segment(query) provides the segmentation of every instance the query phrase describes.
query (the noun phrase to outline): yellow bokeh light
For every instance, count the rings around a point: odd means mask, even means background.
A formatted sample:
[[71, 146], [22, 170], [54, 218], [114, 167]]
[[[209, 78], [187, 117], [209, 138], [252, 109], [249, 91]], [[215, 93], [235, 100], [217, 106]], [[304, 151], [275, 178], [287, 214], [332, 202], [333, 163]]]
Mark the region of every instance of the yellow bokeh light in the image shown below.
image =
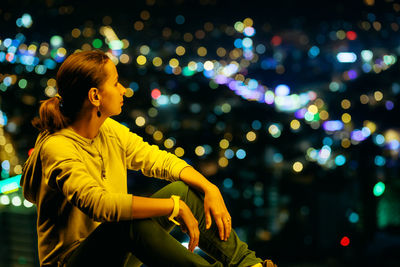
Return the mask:
[[224, 138], [228, 140], [228, 142], [231, 142], [233, 139], [233, 135], [230, 133], [228, 132], [224, 134]]
[[372, 25], [373, 25], [373, 26], [376, 31], [380, 31], [382, 27], [382, 24], [380, 22], [376, 21], [374, 21]]
[[123, 45], [123, 49], [125, 49], [129, 47], [130, 43], [127, 39], [122, 39], [121, 41]]
[[368, 128], [371, 132], [372, 133], [374, 133], [375, 132], [377, 127], [375, 123], [367, 120], [365, 121], [364, 121], [363, 125]]
[[178, 46], [176, 49], [176, 54], [180, 56], [184, 55], [186, 51], [184, 47], [182, 46]]
[[300, 162], [298, 161], [294, 163], [293, 166], [293, 170], [296, 172], [301, 172], [303, 169], [303, 164]]
[[81, 31], [77, 28], [74, 28], [71, 33], [71, 34], [73, 38], [77, 38], [81, 35]]
[[235, 76], [235, 80], [244, 82], [245, 78], [244, 75], [240, 74], [236, 74]]
[[36, 45], [32, 44], [30, 46], [29, 44], [28, 51], [30, 51], [32, 53], [36, 53], [37, 47]]
[[210, 32], [214, 29], [214, 25], [210, 22], [206, 22], [204, 25], [204, 29], [209, 32]]
[[126, 92], [125, 92], [124, 96], [128, 98], [132, 97], [134, 94], [134, 93], [133, 89], [129, 88], [126, 88]]
[[349, 109], [351, 106], [351, 102], [349, 100], [345, 99], [344, 98], [341, 102], [341, 107], [344, 109]]
[[179, 62], [176, 58], [172, 58], [171, 60], [170, 58], [169, 65], [173, 68], [175, 68], [179, 66]]
[[246, 135], [246, 139], [251, 142], [255, 141], [257, 136], [256, 137], [256, 133], [253, 131], [249, 131]]
[[383, 93], [379, 91], [375, 91], [374, 93], [374, 97], [376, 101], [381, 101], [383, 98]]
[[181, 157], [183, 156], [185, 152], [183, 148], [181, 147], [177, 147], [174, 152], [176, 156]]
[[88, 51], [92, 50], [92, 46], [88, 43], [84, 43], [86, 44], [83, 44], [81, 48], [82, 48], [83, 51]]
[[190, 33], [185, 33], [183, 37], [185, 42], [191, 42], [193, 39], [193, 35]]
[[195, 149], [195, 154], [198, 156], [203, 156], [205, 154], [205, 150], [203, 146], [197, 146]]
[[177, 68], [173, 68], [173, 71], [172, 69], [173, 74], [177, 75], [181, 74], [182, 70], [180, 66], [175, 67]]
[[224, 57], [226, 54], [226, 49], [222, 47], [219, 47], [216, 52], [219, 57]]
[[346, 138], [341, 141], [341, 145], [343, 148], [347, 148], [350, 147], [351, 143], [352, 142], [348, 139]]
[[202, 57], [206, 56], [207, 54], [207, 49], [204, 47], [199, 47], [197, 50], [197, 54]]
[[203, 39], [205, 36], [205, 32], [202, 30], [197, 30], [195, 33], [195, 37], [198, 39]]
[[143, 30], [144, 26], [144, 23], [141, 21], [136, 21], [134, 24], [134, 28], [136, 31], [140, 31]]
[[139, 55], [136, 60], [139, 65], [144, 65], [147, 61], [146, 57], [142, 55]]
[[145, 118], [141, 116], [138, 116], [135, 121], [136, 125], [140, 127], [144, 126], [146, 122]]
[[218, 164], [219, 166], [223, 168], [227, 166], [228, 164], [229, 163], [227, 158], [223, 157], [221, 157], [220, 159], [219, 157]]
[[175, 144], [175, 142], [171, 139], [169, 138], [164, 141], [164, 146], [168, 149], [172, 148]]
[[340, 30], [336, 32], [336, 35], [339, 40], [342, 40], [346, 38], [346, 32], [342, 30]]
[[169, 38], [171, 36], [172, 32], [172, 30], [170, 28], [166, 27], [162, 30], [162, 34], [164, 38]]
[[229, 103], [225, 103], [221, 106], [221, 110], [225, 113], [229, 113], [231, 110], [231, 105]]
[[290, 123], [290, 127], [294, 130], [298, 130], [300, 127], [300, 122], [296, 119], [292, 120]]
[[342, 116], [342, 121], [345, 123], [349, 123], [351, 120], [351, 115], [347, 113], [344, 113]]
[[150, 47], [146, 45], [142, 45], [139, 49], [140, 53], [144, 55], [148, 55], [148, 54], [150, 51]]
[[367, 95], [363, 94], [360, 96], [360, 102], [363, 104], [367, 104], [369, 101], [369, 97]]
[[323, 120], [328, 120], [329, 116], [329, 114], [326, 110], [322, 110], [319, 114], [320, 119]]
[[129, 63], [130, 58], [129, 55], [125, 54], [122, 54], [119, 59], [121, 63], [125, 64]]
[[242, 55], [241, 50], [240, 50], [236, 48], [234, 49], [229, 53], [229, 57], [232, 59], [236, 59]]
[[14, 150], [13, 146], [11, 146], [13, 145], [9, 143], [4, 146], [4, 150], [8, 153], [12, 153]]
[[244, 24], [241, 22], [239, 21], [235, 23], [234, 26], [235, 30], [239, 32], [243, 32], [244, 28]]
[[49, 48], [48, 44], [42, 44], [39, 49], [40, 54], [42, 55], [46, 55], [48, 53], [49, 49]]
[[318, 112], [318, 107], [315, 105], [311, 105], [308, 107], [308, 111], [313, 114], [319, 113]]
[[384, 135], [386, 142], [390, 142], [394, 140], [400, 141], [399, 133], [396, 131], [392, 129], [387, 130], [384, 134]]
[[150, 135], [154, 135], [153, 134], [156, 130], [156, 128], [155, 127], [151, 125], [147, 125], [145, 129], [145, 132]]
[[160, 131], [158, 130], [153, 133], [153, 138], [157, 141], [158, 141], [162, 140], [163, 136], [163, 133]]
[[22, 166], [21, 165], [16, 165], [14, 168], [15, 175], [16, 173], [17, 175], [22, 173]]
[[197, 63], [193, 61], [190, 61], [188, 64], [188, 66], [189, 70], [194, 71], [197, 69]]
[[156, 108], [152, 107], [148, 110], [148, 114], [149, 116], [154, 118], [155, 117], [158, 115], [158, 110]]
[[56, 87], [56, 80], [54, 78], [50, 78], [47, 82], [48, 87], [49, 86]]
[[141, 11], [140, 15], [141, 19], [146, 20], [148, 20], [150, 17], [150, 13], [146, 10], [142, 10], [144, 11]]
[[227, 149], [229, 146], [229, 141], [226, 139], [222, 139], [219, 143], [220, 148], [225, 149]]
[[152, 62], [154, 66], [158, 67], [162, 65], [162, 59], [159, 57], [155, 57]]
[[251, 18], [247, 18], [245, 19], [244, 19], [243, 23], [245, 27], [253, 26], [253, 20]]
[[324, 101], [322, 99], [318, 98], [319, 99], [316, 99], [314, 103], [318, 108], [319, 109], [321, 109], [324, 105]]

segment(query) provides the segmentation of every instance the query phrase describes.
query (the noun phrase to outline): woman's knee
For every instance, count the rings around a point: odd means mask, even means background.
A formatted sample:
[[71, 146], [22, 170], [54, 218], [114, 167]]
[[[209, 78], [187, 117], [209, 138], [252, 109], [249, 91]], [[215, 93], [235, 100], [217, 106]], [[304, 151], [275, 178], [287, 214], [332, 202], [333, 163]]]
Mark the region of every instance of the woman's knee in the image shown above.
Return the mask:
[[171, 190], [171, 193], [175, 195], [178, 195], [182, 197], [186, 197], [189, 189], [189, 186], [185, 183], [182, 181], [176, 181], [174, 182], [173, 182], [169, 185]]

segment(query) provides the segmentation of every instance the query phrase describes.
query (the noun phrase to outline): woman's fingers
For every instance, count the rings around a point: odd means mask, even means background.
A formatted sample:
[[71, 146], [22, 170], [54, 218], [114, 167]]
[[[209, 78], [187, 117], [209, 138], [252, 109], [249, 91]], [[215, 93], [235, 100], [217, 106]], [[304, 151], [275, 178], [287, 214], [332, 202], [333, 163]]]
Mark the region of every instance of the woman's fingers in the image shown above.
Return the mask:
[[221, 240], [226, 240], [224, 239], [225, 235], [225, 227], [223, 222], [221, 218], [215, 218], [215, 222], [218, 228], [219, 234]]
[[196, 246], [198, 246], [200, 233], [198, 227], [198, 222], [192, 213], [189, 207], [182, 201], [180, 202], [181, 206], [180, 212], [179, 214], [180, 218], [183, 223], [181, 228], [185, 230], [189, 236], [190, 240], [189, 241], [188, 249], [193, 252]]
[[231, 232], [232, 227], [231, 226], [231, 221], [230, 217], [226, 217], [228, 218], [223, 219], [224, 225], [224, 230], [225, 236], [224, 234], [224, 239], [226, 242], [229, 237]]
[[189, 243], [188, 248], [192, 253], [196, 247], [197, 245], [198, 247], [199, 239], [199, 232], [198, 227], [193, 227], [189, 233], [190, 239]]
[[210, 228], [212, 223], [212, 219], [210, 214], [210, 210], [206, 208], [205, 211], [206, 227], [206, 229], [209, 229]]

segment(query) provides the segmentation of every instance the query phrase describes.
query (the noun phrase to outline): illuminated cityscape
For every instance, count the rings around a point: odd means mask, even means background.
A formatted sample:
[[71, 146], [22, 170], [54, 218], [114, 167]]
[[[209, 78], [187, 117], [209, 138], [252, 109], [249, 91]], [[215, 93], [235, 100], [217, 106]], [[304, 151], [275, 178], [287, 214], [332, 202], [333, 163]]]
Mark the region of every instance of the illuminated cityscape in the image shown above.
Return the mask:
[[[187, 1], [144, 0], [133, 3], [131, 9], [122, 1], [114, 1], [104, 5], [91, 1], [7, 1], [0, 6], [0, 158], [1, 165], [0, 196], [0, 266], [38, 266], [35, 233], [35, 207], [23, 198], [19, 182], [23, 164], [34, 146], [38, 131], [31, 126], [41, 101], [57, 93], [55, 74], [63, 60], [73, 52], [99, 49], [106, 52], [116, 65], [123, 85], [128, 88], [123, 112], [115, 118], [148, 141], [182, 158], [219, 186], [231, 213], [235, 230], [260, 256], [273, 258], [282, 266], [399, 266], [400, 258], [396, 250], [400, 249], [400, 185], [399, 166], [400, 136], [399, 113], [400, 79], [398, 58], [400, 54], [400, 4], [391, 0], [332, 1], [325, 3], [294, 1], [227, 1], [209, 0]], [[128, 170], [128, 184], [132, 193], [147, 195], [164, 183]], [[177, 233], [180, 242], [187, 242], [187, 237]]]

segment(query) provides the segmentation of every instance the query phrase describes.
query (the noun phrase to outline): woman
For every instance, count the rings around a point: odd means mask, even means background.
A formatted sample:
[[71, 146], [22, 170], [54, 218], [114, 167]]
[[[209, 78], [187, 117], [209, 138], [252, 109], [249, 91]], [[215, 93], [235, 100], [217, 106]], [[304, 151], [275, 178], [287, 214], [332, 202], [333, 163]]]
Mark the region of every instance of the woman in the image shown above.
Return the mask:
[[[32, 122], [40, 131], [33, 151], [24, 166], [21, 182], [25, 198], [37, 205], [37, 226], [40, 264], [44, 266], [140, 266], [141, 262], [149, 266], [261, 266], [273, 263], [257, 258], [237, 236], [231, 227], [231, 218], [218, 188], [183, 160], [146, 142], [127, 128], [108, 117], [120, 114], [126, 89], [119, 83], [117, 69], [110, 59], [102, 51], [76, 52], [64, 61], [57, 73], [58, 94], [42, 103], [39, 112], [40, 117]], [[140, 170], [147, 176], [165, 179], [172, 182], [149, 198], [127, 194], [127, 169]], [[177, 223], [190, 236], [188, 250], [168, 233]], [[211, 264], [192, 251], [198, 246], [217, 261]]]

